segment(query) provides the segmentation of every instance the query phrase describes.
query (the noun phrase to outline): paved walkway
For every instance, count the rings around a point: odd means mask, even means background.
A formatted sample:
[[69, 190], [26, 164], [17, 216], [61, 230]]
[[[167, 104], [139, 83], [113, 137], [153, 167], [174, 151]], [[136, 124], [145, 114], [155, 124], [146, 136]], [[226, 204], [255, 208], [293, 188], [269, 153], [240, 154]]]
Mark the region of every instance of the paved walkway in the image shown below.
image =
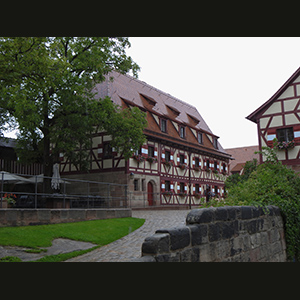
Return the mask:
[[186, 224], [185, 223], [186, 217], [190, 210], [184, 210], [142, 211], [136, 211], [132, 210], [132, 217], [147, 219], [146, 220], [143, 226], [126, 236], [109, 244], [90, 252], [74, 258], [67, 260], [67, 262], [122, 262], [131, 261], [137, 258], [141, 257], [141, 247], [145, 238], [154, 234], [157, 229], [168, 228]]
[[54, 255], [71, 252], [79, 250], [83, 250], [91, 248], [97, 246], [97, 245], [90, 243], [72, 240], [68, 239], [58, 238], [52, 241], [52, 245], [49, 247], [41, 247], [41, 249], [46, 249], [48, 252], [34, 253], [27, 253], [26, 250], [30, 250], [29, 248], [13, 246], [0, 246], [0, 258], [8, 256], [14, 256], [18, 257], [23, 261], [32, 261], [37, 260], [47, 255]]

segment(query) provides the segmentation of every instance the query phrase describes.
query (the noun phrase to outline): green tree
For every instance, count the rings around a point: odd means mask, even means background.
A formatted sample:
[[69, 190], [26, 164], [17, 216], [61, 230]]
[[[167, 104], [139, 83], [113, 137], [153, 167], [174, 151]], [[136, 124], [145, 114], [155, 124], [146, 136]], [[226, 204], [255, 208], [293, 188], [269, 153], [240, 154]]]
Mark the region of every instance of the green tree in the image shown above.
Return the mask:
[[2, 136], [5, 128], [18, 129], [18, 154], [22, 161], [27, 162], [38, 161], [44, 164], [44, 172], [46, 176], [52, 176], [52, 164], [58, 159], [59, 153], [62, 153], [81, 169], [86, 169], [91, 141], [92, 134], [103, 129], [113, 135], [113, 144], [127, 159], [145, 140], [142, 130], [146, 127], [145, 114], [138, 109], [121, 110], [107, 98], [98, 101], [94, 99], [94, 86], [105, 79], [104, 75], [113, 69], [123, 73], [132, 72], [135, 77], [140, 67], [126, 54], [126, 49], [131, 46], [128, 38], [90, 37], [15, 37], [13, 38], [0, 38], [0, 127]]
[[252, 161], [248, 161], [245, 163], [244, 170], [243, 174], [241, 175], [237, 173], [232, 175], [228, 176], [225, 182], [225, 186], [226, 190], [230, 189], [233, 186], [240, 182], [247, 181], [251, 173], [257, 169], [257, 163], [258, 165], [257, 159], [253, 159]]

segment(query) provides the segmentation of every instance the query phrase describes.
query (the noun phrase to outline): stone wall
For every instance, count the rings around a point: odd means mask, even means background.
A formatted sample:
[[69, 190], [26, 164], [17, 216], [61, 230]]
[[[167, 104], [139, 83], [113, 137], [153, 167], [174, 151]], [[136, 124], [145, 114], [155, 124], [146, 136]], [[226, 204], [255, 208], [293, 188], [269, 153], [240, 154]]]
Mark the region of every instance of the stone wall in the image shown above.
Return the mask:
[[7, 226], [17, 226], [32, 225], [49, 224], [71, 222], [75, 222], [89, 220], [103, 219], [116, 218], [131, 217], [132, 213], [131, 209], [127, 208], [123, 209], [19, 209], [13, 208], [15, 209], [0, 209], [0, 227]]
[[159, 229], [153, 236], [147, 237], [142, 245], [142, 258], [138, 261], [169, 262], [267, 262], [271, 261], [280, 262], [286, 261], [286, 247], [284, 235], [283, 222], [279, 209], [274, 206], [267, 206], [268, 211], [264, 212], [262, 208], [257, 208], [249, 206], [234, 206], [230, 207], [209, 208], [192, 210], [187, 216], [186, 221], [186, 226], [182, 226], [166, 229]]

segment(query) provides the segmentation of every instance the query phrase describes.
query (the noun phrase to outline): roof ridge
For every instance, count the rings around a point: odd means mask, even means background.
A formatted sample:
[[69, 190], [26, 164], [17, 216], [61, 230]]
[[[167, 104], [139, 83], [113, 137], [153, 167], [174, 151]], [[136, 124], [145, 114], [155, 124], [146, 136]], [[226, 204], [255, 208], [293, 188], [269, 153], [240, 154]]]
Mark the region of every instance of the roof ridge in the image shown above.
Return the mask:
[[228, 151], [226, 150], [237, 149], [247, 148], [254, 147], [260, 147], [258, 145], [254, 145], [252, 146], [245, 146], [237, 147], [227, 148], [223, 149], [225, 150]]

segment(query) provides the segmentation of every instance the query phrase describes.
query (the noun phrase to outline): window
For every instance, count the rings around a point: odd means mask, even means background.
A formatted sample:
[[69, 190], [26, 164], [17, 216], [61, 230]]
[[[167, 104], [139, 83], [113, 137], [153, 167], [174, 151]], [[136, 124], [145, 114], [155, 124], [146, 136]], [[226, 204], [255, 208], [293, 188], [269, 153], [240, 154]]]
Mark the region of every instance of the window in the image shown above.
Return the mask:
[[185, 138], [185, 127], [182, 127], [181, 125], [180, 130], [180, 136], [181, 138]]
[[294, 134], [293, 129], [292, 127], [288, 127], [290, 128], [278, 129], [276, 130], [277, 136], [278, 141], [281, 142], [288, 142], [294, 140]]
[[210, 167], [210, 162], [208, 158], [206, 161], [206, 169], [208, 170]]
[[214, 137], [213, 140], [213, 145], [215, 149], [218, 149], [218, 142], [216, 137]]
[[218, 171], [217, 170], [218, 163], [216, 162], [214, 162], [214, 171]]
[[107, 144], [104, 144], [103, 150], [103, 154], [104, 158], [111, 158], [112, 156], [112, 148], [109, 143], [105, 143]]
[[218, 192], [218, 186], [215, 186], [214, 188], [214, 192], [217, 196]]
[[180, 154], [180, 162], [179, 160], [180, 164], [184, 164], [184, 155], [182, 154]]
[[138, 191], [139, 189], [139, 180], [138, 179], [134, 179], [134, 191]]
[[224, 162], [223, 164], [222, 168], [223, 166], [223, 170], [225, 173], [226, 169], [226, 164]]
[[203, 137], [202, 133], [198, 132], [197, 136], [198, 142], [199, 144], [203, 144]]
[[195, 193], [199, 193], [200, 192], [199, 188], [200, 188], [199, 184], [195, 184]]
[[140, 149], [135, 151], [135, 155], [137, 155], [141, 154], [141, 147]]
[[165, 161], [168, 162], [170, 161], [170, 151], [165, 151]]
[[198, 167], [199, 167], [199, 157], [195, 157], [195, 166]]
[[154, 147], [152, 146], [148, 146], [148, 156], [150, 157], [154, 157]]
[[165, 191], [170, 191], [170, 181], [167, 181], [166, 179], [165, 184]]
[[180, 193], [184, 193], [185, 191], [185, 186], [184, 182], [180, 182]]
[[167, 132], [167, 120], [163, 119], [160, 119], [161, 123], [161, 131], [165, 133]]

